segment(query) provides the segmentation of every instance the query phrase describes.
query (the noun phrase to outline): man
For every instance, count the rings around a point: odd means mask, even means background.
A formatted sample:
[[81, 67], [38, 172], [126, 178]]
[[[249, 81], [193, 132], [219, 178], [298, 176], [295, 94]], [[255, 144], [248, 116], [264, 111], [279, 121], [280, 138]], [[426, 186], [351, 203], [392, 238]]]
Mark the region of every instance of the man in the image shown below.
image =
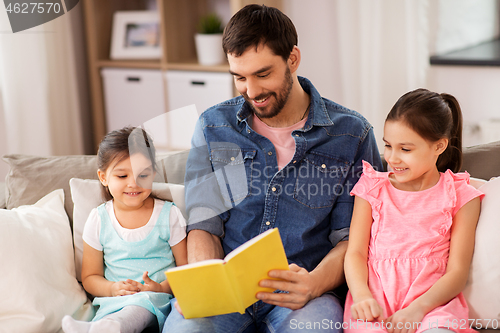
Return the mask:
[[259, 285], [279, 290], [275, 293], [257, 293], [258, 302], [248, 308], [244, 314], [235, 313], [205, 318], [184, 319], [175, 305], [166, 322], [164, 332], [270, 332], [305, 331], [338, 332], [343, 318], [343, 302], [332, 290], [344, 284], [343, 261], [346, 249], [353, 204], [349, 191], [360, 177], [363, 159], [381, 169], [381, 162], [371, 126], [361, 115], [321, 97], [309, 80], [296, 75], [301, 59], [295, 28], [289, 18], [275, 8], [249, 4], [233, 16], [224, 31], [223, 46], [237, 90], [242, 95], [208, 109], [201, 115], [192, 141], [193, 148], [188, 159], [186, 175], [186, 203], [189, 216], [188, 235], [188, 262], [223, 257], [242, 243], [271, 228], [279, 228], [290, 266], [288, 271], [274, 269], [268, 276], [282, 280], [262, 280]]

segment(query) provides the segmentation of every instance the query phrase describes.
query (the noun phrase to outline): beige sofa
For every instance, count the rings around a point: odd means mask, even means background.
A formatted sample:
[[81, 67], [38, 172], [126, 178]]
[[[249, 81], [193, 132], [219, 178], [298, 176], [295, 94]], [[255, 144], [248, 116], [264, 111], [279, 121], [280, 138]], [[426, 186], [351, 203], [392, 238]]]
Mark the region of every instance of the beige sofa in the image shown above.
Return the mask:
[[[0, 305], [0, 326], [7, 332], [60, 332], [60, 321], [63, 315], [68, 314], [83, 320], [92, 318], [93, 310], [87, 296], [77, 281], [81, 247], [79, 239], [85, 215], [99, 200], [95, 156], [70, 156], [48, 157], [17, 155], [7, 155], [2, 159], [11, 166], [5, 182], [0, 182], [0, 208], [7, 208], [0, 210], [0, 265], [2, 272], [0, 279], [2, 298]], [[498, 328], [500, 319], [500, 245], [496, 245], [500, 228], [500, 178], [487, 182], [483, 187], [487, 193], [483, 205], [476, 241], [476, 248], [468, 284], [464, 292], [469, 303], [472, 318], [470, 323], [449, 323], [456, 326], [473, 324], [479, 328]], [[157, 194], [183, 207], [183, 178], [187, 152], [164, 154], [158, 158], [159, 171], [155, 180], [159, 186]], [[464, 148], [464, 168], [474, 177], [487, 180], [500, 174], [500, 142]], [[73, 181], [70, 188], [70, 178], [79, 178]]]

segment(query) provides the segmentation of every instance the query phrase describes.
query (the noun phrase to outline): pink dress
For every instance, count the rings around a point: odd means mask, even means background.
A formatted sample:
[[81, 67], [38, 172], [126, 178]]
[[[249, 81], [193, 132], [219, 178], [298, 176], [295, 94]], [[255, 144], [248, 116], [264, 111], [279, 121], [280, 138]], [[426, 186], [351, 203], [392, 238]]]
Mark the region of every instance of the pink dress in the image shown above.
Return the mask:
[[[415, 192], [398, 190], [389, 182], [389, 172], [376, 172], [369, 163], [364, 162], [362, 176], [351, 192], [351, 195], [356, 195], [368, 201], [372, 208], [373, 222], [371, 228], [371, 236], [368, 255], [368, 285], [374, 297], [384, 310], [385, 319], [406, 306], [427, 291], [445, 272], [449, 253], [452, 218], [461, 207], [475, 197], [481, 197], [482, 193], [469, 184], [469, 175], [465, 173], [454, 174], [449, 170], [441, 174], [438, 183], [431, 188]], [[432, 328], [440, 327], [462, 332], [475, 332], [469, 328], [468, 315], [468, 307], [464, 297], [461, 293], [448, 303], [433, 310], [424, 317], [416, 333]], [[362, 323], [354, 325], [350, 309], [353, 303], [351, 296], [348, 292], [344, 315], [344, 331], [387, 331], [374, 323]]]

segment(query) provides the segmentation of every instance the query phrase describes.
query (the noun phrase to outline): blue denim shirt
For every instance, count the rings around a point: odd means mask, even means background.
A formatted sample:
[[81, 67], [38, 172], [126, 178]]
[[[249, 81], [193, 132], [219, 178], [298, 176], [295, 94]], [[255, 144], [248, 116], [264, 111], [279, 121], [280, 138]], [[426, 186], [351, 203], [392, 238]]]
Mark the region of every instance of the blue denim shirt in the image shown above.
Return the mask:
[[303, 128], [292, 132], [296, 145], [294, 157], [283, 169], [278, 170], [276, 151], [271, 141], [255, 132], [247, 123], [253, 111], [241, 96], [231, 99], [208, 109], [200, 116], [193, 138], [186, 169], [186, 207], [188, 214], [188, 230], [201, 229], [221, 237], [223, 249], [226, 254], [253, 237], [271, 228], [278, 227], [288, 260], [311, 271], [339, 241], [348, 239], [354, 199], [349, 192], [362, 174], [362, 159], [382, 171], [382, 164], [371, 126], [361, 115], [320, 96], [309, 80], [299, 77], [300, 86], [311, 96], [309, 116]]

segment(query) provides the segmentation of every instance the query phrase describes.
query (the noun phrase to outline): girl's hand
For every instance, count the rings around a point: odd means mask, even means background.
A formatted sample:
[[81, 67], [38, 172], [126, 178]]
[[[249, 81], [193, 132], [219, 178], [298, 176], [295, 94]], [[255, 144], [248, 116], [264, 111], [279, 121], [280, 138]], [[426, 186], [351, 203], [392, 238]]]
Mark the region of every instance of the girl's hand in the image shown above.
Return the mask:
[[383, 310], [377, 301], [373, 298], [367, 298], [359, 302], [355, 303], [351, 306], [351, 314], [353, 319], [358, 320], [358, 319], [363, 320], [370, 322], [376, 320], [383, 320]]
[[132, 283], [137, 281], [128, 280], [126, 281], [122, 281], [114, 282], [111, 286], [111, 292], [112, 296], [118, 296], [131, 295], [136, 293], [140, 291], [140, 288], [134, 283]]
[[396, 312], [385, 321], [392, 324], [385, 325], [389, 333], [413, 333], [420, 327], [422, 319], [423, 319], [426, 313], [424, 313], [417, 307], [412, 307], [412, 304], [409, 306]]
[[147, 291], [158, 292], [162, 292], [164, 291], [162, 286], [158, 283], [150, 279], [148, 275], [148, 271], [144, 272], [143, 275], [144, 284], [139, 283], [140, 287], [140, 291]]

